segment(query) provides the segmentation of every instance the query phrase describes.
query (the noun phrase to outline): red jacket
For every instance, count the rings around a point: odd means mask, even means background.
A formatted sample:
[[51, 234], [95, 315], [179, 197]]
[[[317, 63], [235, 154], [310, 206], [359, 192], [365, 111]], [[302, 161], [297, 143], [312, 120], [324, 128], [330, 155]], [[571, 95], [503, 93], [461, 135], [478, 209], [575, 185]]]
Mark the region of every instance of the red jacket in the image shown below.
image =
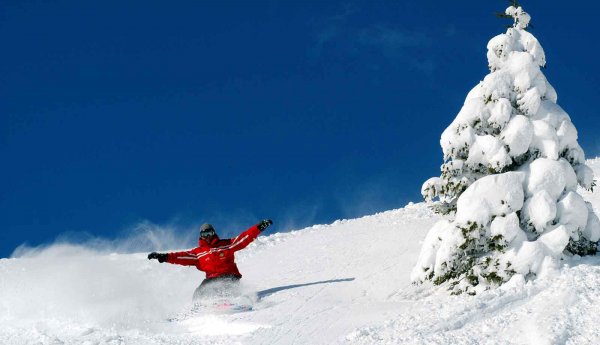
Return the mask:
[[192, 249], [188, 251], [168, 253], [167, 262], [174, 264], [189, 266], [195, 266], [199, 270], [206, 272], [206, 278], [213, 278], [228, 274], [232, 274], [238, 277], [242, 277], [235, 263], [234, 253], [237, 251], [246, 247], [259, 235], [260, 231], [256, 225], [232, 239], [219, 239], [211, 244], [203, 239], [199, 239], [199, 247]]

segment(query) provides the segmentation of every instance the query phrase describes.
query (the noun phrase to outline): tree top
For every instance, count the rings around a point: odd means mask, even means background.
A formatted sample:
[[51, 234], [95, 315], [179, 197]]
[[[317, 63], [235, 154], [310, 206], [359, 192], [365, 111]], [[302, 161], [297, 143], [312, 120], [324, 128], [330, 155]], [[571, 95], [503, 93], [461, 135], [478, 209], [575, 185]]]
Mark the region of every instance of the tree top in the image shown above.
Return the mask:
[[526, 29], [529, 25], [531, 18], [529, 14], [523, 10], [521, 6], [516, 7], [514, 6], [510, 6], [505, 10], [505, 14], [512, 17], [514, 20], [513, 26], [520, 29]]

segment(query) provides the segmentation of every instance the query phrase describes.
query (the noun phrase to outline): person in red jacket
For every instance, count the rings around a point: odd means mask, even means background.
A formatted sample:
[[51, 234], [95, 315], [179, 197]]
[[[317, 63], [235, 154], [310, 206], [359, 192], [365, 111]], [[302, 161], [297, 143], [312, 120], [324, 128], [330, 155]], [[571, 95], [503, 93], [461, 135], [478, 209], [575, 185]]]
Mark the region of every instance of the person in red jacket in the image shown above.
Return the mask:
[[256, 224], [233, 239], [220, 239], [212, 225], [207, 223], [202, 225], [200, 228], [199, 246], [193, 249], [187, 251], [164, 253], [151, 252], [148, 256], [148, 260], [155, 259], [160, 263], [168, 262], [166, 263], [177, 264], [187, 266], [195, 266], [198, 270], [206, 272], [206, 277], [202, 282], [194, 294], [194, 298], [200, 297], [209, 285], [218, 282], [222, 282], [226, 284], [237, 282], [242, 276], [235, 262], [234, 253], [246, 247], [264, 230], [273, 223], [270, 219], [265, 219]]

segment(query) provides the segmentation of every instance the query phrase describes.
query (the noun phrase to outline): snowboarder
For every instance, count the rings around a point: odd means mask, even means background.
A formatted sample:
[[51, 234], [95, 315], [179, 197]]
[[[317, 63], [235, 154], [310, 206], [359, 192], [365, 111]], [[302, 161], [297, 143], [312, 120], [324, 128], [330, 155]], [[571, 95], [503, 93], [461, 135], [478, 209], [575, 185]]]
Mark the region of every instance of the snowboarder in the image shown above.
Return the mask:
[[265, 219], [256, 224], [233, 239], [220, 239], [212, 225], [207, 223], [202, 225], [200, 229], [199, 246], [191, 250], [179, 252], [161, 253], [153, 252], [148, 255], [148, 260], [155, 259], [162, 263], [167, 262], [172, 264], [176, 264], [188, 266], [194, 266], [199, 270], [206, 272], [206, 277], [194, 293], [194, 300], [204, 295], [208, 286], [218, 283], [221, 285], [234, 286], [242, 277], [235, 262], [234, 253], [246, 247], [265, 229], [273, 223], [270, 219]]

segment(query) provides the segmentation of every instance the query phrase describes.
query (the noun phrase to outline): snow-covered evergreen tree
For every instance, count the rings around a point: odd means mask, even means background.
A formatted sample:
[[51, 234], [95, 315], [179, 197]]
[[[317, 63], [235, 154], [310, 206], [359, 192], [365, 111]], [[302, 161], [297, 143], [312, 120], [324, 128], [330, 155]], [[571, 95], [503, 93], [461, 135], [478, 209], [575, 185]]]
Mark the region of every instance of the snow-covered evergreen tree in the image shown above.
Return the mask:
[[527, 30], [531, 17], [520, 7], [511, 6], [504, 12], [515, 20], [507, 32], [491, 39], [486, 47], [490, 73], [470, 91], [460, 112], [441, 137], [444, 159], [440, 177], [431, 178], [423, 184], [422, 193], [426, 201], [435, 201], [433, 207], [438, 213], [454, 215], [453, 220], [441, 220], [428, 233], [411, 277], [414, 282], [432, 281], [436, 284], [447, 283], [454, 293], [475, 293], [511, 279], [527, 279], [547, 273], [557, 266], [563, 255], [596, 253], [596, 243], [600, 238], [600, 222], [590, 206], [576, 191], [578, 185], [586, 189], [594, 187], [593, 171], [585, 164], [584, 152], [577, 142], [577, 131], [566, 112], [557, 103], [557, 94], [540, 69], [546, 64], [544, 51], [536, 38]]

